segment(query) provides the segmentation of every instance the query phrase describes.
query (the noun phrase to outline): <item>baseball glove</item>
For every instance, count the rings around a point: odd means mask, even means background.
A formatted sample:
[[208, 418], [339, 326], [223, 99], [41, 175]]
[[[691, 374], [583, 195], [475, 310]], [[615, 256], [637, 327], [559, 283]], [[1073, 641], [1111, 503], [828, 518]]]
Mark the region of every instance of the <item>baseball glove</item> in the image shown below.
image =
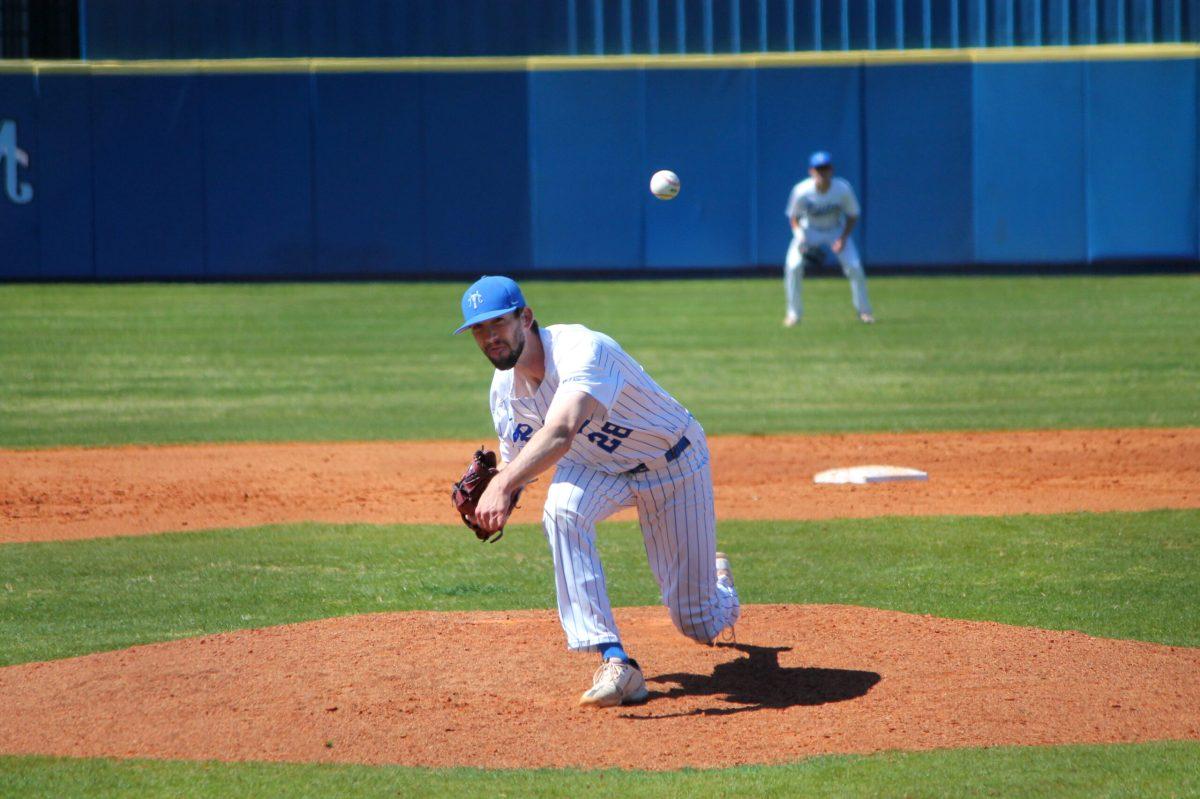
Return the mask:
[[806, 272], [824, 267], [827, 260], [825, 249], [821, 247], [806, 247], [802, 249], [802, 259]]
[[[461, 479], [455, 483], [451, 496], [452, 501], [464, 524], [474, 532], [479, 540], [494, 543], [503, 536], [503, 528], [494, 532], [485, 531], [476, 522], [474, 516], [477, 504], [491, 481], [498, 472], [496, 454], [482, 447], [476, 451]], [[514, 506], [521, 492], [517, 490], [511, 498], [510, 507]]]

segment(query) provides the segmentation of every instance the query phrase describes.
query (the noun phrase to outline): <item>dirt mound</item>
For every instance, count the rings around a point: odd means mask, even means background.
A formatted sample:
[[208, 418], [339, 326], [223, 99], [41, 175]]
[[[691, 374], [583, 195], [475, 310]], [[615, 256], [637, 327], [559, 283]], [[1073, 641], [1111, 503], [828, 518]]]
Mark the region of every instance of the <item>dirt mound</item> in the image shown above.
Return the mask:
[[235, 760], [335, 761], [433, 766], [678, 768], [785, 762], [816, 754], [1017, 744], [1051, 744], [1200, 738], [1200, 650], [1095, 638], [1086, 635], [839, 606], [750, 606], [745, 609], [736, 644], [708, 648], [688, 642], [671, 628], [661, 607], [617, 610], [625, 640], [644, 665], [652, 695], [644, 705], [600, 711], [577, 708], [576, 697], [589, 683], [596, 656], [566, 654], [557, 620], [550, 611], [482, 613], [393, 613], [342, 618], [158, 644], [70, 659], [0, 668], [0, 750], [7, 753]]
[[[712, 438], [717, 513], [723, 519], [802, 519], [904, 515], [1034, 513], [1200, 507], [1200, 429], [1143, 429], [1135, 430], [1050, 431], [746, 437], [728, 436]], [[372, 443], [171, 446], [0, 452], [0, 542], [68, 539], [305, 521], [395, 523], [456, 523], [448, 491], [479, 442], [384, 442]], [[810, 479], [826, 468], [870, 463], [912, 466], [928, 471], [928, 483], [862, 486], [815, 486]], [[533, 483], [514, 519], [517, 523], [538, 521], [548, 479]], [[633, 518], [631, 510], [616, 518]]]

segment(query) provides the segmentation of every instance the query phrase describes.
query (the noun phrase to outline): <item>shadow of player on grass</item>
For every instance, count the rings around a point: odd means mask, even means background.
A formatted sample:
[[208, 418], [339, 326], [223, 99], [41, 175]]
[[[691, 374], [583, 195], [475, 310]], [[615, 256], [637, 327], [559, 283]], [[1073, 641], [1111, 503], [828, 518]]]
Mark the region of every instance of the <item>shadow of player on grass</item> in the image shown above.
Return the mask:
[[665, 690], [651, 690], [647, 701], [694, 696], [717, 696], [734, 706], [722, 708], [699, 708], [686, 712], [666, 714], [623, 714], [626, 718], [651, 719], [695, 715], [722, 715], [766, 709], [781, 709], [799, 705], [816, 705], [852, 699], [865, 695], [882, 678], [877, 672], [815, 668], [783, 668], [778, 661], [779, 653], [791, 651], [791, 647], [766, 647], [735, 643], [721, 644], [717, 647], [733, 649], [749, 655], [716, 665], [711, 675], [676, 673], [658, 675], [648, 678], [649, 683], [676, 684]]

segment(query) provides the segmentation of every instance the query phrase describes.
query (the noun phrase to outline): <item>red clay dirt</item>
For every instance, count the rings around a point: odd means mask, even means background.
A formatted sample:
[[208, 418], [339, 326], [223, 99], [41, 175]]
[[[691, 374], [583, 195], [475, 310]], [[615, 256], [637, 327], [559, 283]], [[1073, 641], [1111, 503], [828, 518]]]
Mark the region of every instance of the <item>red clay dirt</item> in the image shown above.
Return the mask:
[[[641, 705], [597, 711], [576, 707], [576, 697], [589, 684], [596, 657], [565, 654], [558, 622], [551, 611], [375, 614], [224, 634], [0, 669], [0, 695], [6, 699], [0, 719], [0, 752], [227, 760], [331, 761], [422, 766], [679, 768], [786, 762], [817, 754], [977, 746], [1123, 742], [1200, 738], [1200, 650], [980, 622], [967, 622], [847, 606], [749, 606], [737, 630], [739, 644], [708, 648], [686, 641], [673, 630], [661, 608], [626, 608], [616, 612], [627, 642], [644, 664], [652, 697]], [[496, 657], [499, 640], [518, 657]]]
[[[596, 712], [575, 707], [576, 697], [589, 683], [596, 656], [569, 655], [552, 612], [374, 614], [224, 634], [0, 669], [0, 753], [239, 760], [336, 761], [434, 766], [675, 768], [787, 762], [815, 754], [973, 746], [1200, 739], [1200, 649], [1101, 639], [1084, 635], [841, 606], [752, 606], [745, 608], [736, 646], [701, 647], [675, 633], [661, 608], [618, 609], [624, 639], [644, 665], [653, 696], [645, 705]], [[718, 517], [792, 519], [912, 514], [998, 514], [1200, 507], [1200, 429], [755, 437], [713, 438]], [[455, 523], [447, 493], [477, 442], [302, 444], [0, 451], [0, 543], [233, 527], [292, 521]], [[863, 486], [814, 486], [810, 478], [822, 469], [868, 463], [913, 466], [929, 471], [929, 482]], [[537, 521], [545, 480], [528, 493], [515, 521]], [[501, 642], [515, 657], [497, 658]]]
[[[809, 519], [887, 515], [1000, 514], [1200, 508], [1200, 429], [1121, 429], [1105, 430], [881, 434], [752, 437], [724, 436], [711, 438], [718, 519]], [[31, 451], [0, 450], [0, 542], [39, 541], [247, 526], [286, 522], [456, 523], [448, 491], [479, 442], [414, 442], [208, 445]], [[826, 468], [875, 463], [915, 467], [929, 472], [929, 482], [862, 486], [816, 486], [811, 476]], [[514, 517], [515, 523], [538, 522], [548, 480], [533, 483]], [[632, 510], [616, 518], [634, 518]]]

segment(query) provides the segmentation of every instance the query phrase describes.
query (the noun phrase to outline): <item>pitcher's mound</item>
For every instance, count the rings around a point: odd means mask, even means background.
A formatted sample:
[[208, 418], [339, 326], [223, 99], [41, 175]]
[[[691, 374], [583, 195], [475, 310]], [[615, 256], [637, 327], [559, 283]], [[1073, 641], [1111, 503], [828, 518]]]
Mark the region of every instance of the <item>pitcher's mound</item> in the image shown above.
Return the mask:
[[1, 668], [0, 752], [234, 760], [340, 761], [430, 766], [679, 768], [784, 762], [822, 753], [974, 746], [1200, 738], [1200, 650], [846, 606], [748, 606], [737, 629], [737, 643], [704, 648], [673, 631], [662, 608], [631, 608], [617, 611], [628, 649], [643, 663], [652, 695], [643, 705], [596, 711], [575, 706], [597, 663], [596, 656], [566, 653], [557, 620], [551, 612], [393, 613], [342, 618], [177, 641], [71, 659]]

